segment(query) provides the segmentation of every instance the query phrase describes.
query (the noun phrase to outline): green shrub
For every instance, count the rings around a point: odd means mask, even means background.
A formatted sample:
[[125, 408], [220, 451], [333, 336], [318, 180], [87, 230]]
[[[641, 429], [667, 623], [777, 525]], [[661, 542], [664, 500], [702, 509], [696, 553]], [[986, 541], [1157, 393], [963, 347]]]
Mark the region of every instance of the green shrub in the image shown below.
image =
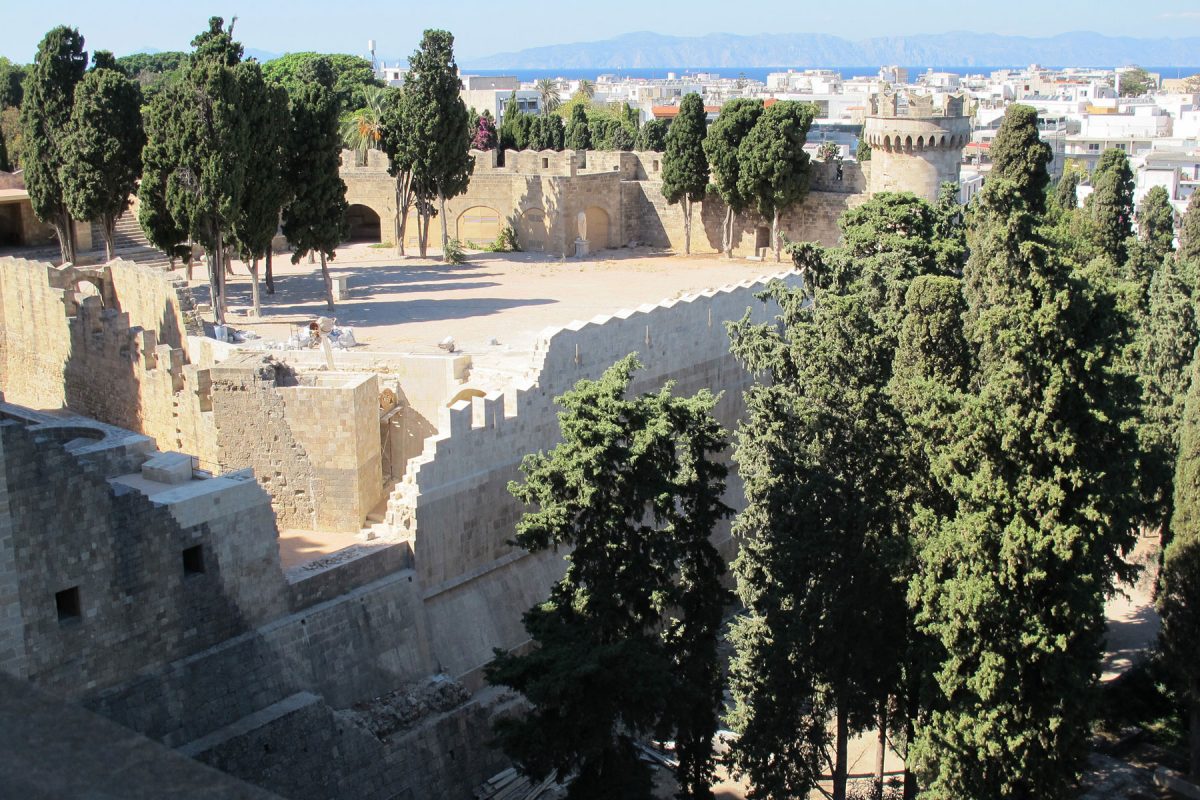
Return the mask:
[[500, 231], [496, 239], [492, 242], [479, 248], [484, 251], [496, 253], [503, 252], [519, 252], [520, 249], [516, 233], [512, 226], [504, 226]]
[[444, 254], [445, 260], [448, 263], [457, 265], [465, 262], [465, 252], [461, 241], [456, 238], [450, 238], [447, 243]]

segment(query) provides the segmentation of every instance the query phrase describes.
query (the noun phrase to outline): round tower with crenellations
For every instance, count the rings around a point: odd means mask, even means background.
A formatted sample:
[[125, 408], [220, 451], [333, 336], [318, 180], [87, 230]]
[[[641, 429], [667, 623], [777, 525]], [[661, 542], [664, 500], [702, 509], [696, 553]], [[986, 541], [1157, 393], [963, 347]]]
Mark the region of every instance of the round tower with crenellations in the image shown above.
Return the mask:
[[947, 181], [958, 184], [963, 149], [970, 139], [970, 118], [964, 113], [965, 99], [960, 95], [948, 95], [935, 107], [933, 96], [910, 94], [905, 96], [906, 103], [901, 103], [899, 94], [884, 94], [871, 97], [871, 114], [866, 118], [864, 138], [871, 148], [871, 161], [868, 193], [910, 191], [930, 201], [936, 200], [940, 184]]

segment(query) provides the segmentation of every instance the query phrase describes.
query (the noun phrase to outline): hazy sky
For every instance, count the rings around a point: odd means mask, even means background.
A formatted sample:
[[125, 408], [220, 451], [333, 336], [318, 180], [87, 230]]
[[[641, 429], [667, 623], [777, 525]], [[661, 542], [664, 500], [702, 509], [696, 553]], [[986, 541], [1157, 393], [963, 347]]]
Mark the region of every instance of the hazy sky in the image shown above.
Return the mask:
[[277, 53], [302, 50], [365, 53], [367, 39], [377, 39], [379, 57], [396, 58], [412, 52], [424, 28], [441, 27], [454, 32], [459, 61], [533, 46], [596, 40], [641, 30], [678, 35], [700, 35], [708, 33], [815, 32], [855, 38], [964, 30], [1038, 36], [1082, 30], [1141, 37], [1200, 36], [1200, 2], [1193, 0], [967, 0], [944, 2], [900, 0], [857, 0], [853, 3], [781, 0], [607, 0], [597, 4], [535, 0], [443, 0], [363, 2], [228, 0], [225, 5], [177, 0], [65, 0], [54, 1], [0, 0], [0, 55], [24, 62], [31, 60], [41, 35], [58, 23], [80, 28], [89, 49], [109, 49], [120, 55], [150, 48], [164, 50], [186, 49], [192, 36], [204, 28], [208, 16], [238, 17], [235, 34], [247, 47]]

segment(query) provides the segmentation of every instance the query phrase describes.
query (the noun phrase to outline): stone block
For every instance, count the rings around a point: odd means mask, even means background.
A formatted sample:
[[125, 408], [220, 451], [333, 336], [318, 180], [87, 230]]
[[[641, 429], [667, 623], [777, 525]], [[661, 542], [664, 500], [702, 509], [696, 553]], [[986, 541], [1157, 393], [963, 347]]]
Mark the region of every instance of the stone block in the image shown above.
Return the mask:
[[183, 453], [173, 452], [165, 452], [157, 455], [145, 462], [142, 467], [142, 476], [147, 480], [170, 484], [182, 484], [192, 479], [192, 456]]

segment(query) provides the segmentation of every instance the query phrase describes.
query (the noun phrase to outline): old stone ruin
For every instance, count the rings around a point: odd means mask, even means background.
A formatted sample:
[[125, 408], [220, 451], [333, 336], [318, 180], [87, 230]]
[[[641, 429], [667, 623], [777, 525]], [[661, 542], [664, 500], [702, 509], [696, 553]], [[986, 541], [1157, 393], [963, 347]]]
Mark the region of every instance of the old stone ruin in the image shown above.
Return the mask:
[[[525, 454], [558, 441], [552, 398], [634, 350], [645, 363], [636, 391], [674, 380], [680, 391], [725, 390], [718, 417], [732, 428], [749, 378], [730, 357], [723, 323], [747, 312], [765, 321], [775, 310], [755, 298], [761, 279], [543, 331], [525, 370], [500, 376], [476, 368], [470, 356], [346, 351], [331, 372], [318, 351], [248, 351], [204, 337], [187, 287], [157, 269], [120, 260], [90, 269], [0, 258], [0, 695], [0, 728], [11, 741], [0, 769], [21, 771], [34, 786], [69, 778], [46, 757], [62, 740], [53, 720], [64, 715], [79, 722], [72, 746], [90, 754], [71, 775], [82, 776], [132, 748], [155, 766], [160, 781], [209, 781], [240, 797], [239, 780], [286, 798], [462, 797], [509, 765], [488, 743], [494, 715], [512, 712], [516, 699], [485, 685], [481, 674], [495, 647], [518, 648], [526, 642], [520, 614], [543, 597], [564, 568], [560, 554], [528, 554], [508, 544], [521, 509], [505, 488]], [[281, 560], [281, 531], [297, 542], [326, 531], [358, 531], [351, 545], [290, 567]], [[742, 487], [732, 478], [727, 502], [738, 505]], [[730, 555], [728, 528], [718, 543]]]

